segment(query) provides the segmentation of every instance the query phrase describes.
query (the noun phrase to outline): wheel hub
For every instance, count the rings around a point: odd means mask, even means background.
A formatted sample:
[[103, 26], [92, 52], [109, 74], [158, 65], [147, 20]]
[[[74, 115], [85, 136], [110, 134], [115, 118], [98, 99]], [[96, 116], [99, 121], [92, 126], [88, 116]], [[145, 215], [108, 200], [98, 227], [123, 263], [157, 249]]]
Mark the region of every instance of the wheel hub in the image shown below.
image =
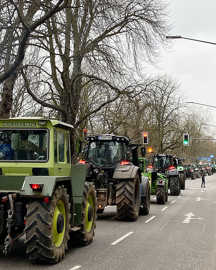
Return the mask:
[[63, 232], [64, 226], [64, 216], [61, 214], [58, 215], [57, 224], [57, 231], [59, 234]]

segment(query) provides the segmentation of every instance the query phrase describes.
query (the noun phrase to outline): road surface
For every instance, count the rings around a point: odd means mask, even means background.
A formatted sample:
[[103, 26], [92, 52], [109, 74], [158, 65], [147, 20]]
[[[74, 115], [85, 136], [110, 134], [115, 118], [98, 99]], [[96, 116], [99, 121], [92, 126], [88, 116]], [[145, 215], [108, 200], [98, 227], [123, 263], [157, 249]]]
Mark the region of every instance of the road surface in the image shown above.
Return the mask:
[[49, 266], [45, 265], [33, 265], [26, 259], [25, 252], [22, 241], [18, 243], [13, 254], [7, 257], [1, 256], [0, 270], [10, 269], [11, 270], [26, 269], [78, 270], [140, 270], [144, 269], [153, 270], [212, 270], [216, 269], [216, 175], [206, 177], [206, 187], [204, 191], [200, 189], [201, 179], [191, 180], [186, 180], [186, 189], [182, 191], [180, 196], [169, 196], [169, 200], [167, 204], [163, 205], [157, 205], [154, 197], [152, 197], [150, 215], [141, 217], [135, 222], [123, 222], [115, 219], [115, 207], [108, 207], [104, 213], [98, 217], [95, 239], [91, 245], [80, 248], [74, 248], [68, 251], [64, 260], [58, 264]]

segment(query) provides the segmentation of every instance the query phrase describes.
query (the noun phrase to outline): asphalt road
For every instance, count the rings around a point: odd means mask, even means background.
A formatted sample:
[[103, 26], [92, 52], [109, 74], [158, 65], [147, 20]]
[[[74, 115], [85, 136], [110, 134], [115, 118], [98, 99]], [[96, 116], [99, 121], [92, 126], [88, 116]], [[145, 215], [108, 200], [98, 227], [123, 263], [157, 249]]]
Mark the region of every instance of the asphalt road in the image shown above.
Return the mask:
[[154, 197], [152, 199], [150, 215], [141, 217], [135, 222], [123, 222], [115, 220], [115, 207], [108, 207], [104, 213], [98, 218], [95, 239], [93, 243], [86, 247], [72, 249], [68, 251], [64, 260], [58, 264], [49, 266], [45, 265], [32, 265], [26, 258], [22, 241], [18, 243], [14, 253], [6, 257], [0, 256], [0, 269], [23, 269], [48, 269], [75, 270], [79, 269], [84, 270], [141, 270], [145, 269], [152, 270], [204, 270], [212, 270], [216, 269], [216, 173], [215, 175], [206, 177], [207, 188], [204, 191], [200, 189], [201, 179], [191, 180], [187, 180], [186, 185], [186, 190], [182, 191], [180, 196], [169, 196], [169, 202], [165, 205], [157, 205]]

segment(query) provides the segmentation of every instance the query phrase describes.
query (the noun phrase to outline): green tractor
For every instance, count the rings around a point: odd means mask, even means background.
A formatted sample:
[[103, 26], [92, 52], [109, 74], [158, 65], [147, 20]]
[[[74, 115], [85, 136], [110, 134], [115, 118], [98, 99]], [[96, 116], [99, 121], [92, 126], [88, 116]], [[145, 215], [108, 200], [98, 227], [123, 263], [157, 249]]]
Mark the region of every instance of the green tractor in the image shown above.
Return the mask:
[[177, 169], [177, 160], [175, 156], [171, 155], [163, 155], [163, 160], [164, 158], [165, 162], [163, 170], [165, 171], [166, 177], [167, 177], [169, 181], [168, 184], [169, 182], [170, 195], [175, 196], [179, 196], [181, 191], [181, 185], [180, 180], [179, 173]]
[[180, 186], [182, 190], [185, 190], [186, 172], [186, 171], [183, 165], [183, 160], [179, 158], [177, 158], [177, 163], [178, 161], [177, 168], [179, 175], [180, 182]]
[[96, 214], [96, 198], [94, 186], [91, 182], [91, 177], [86, 182], [87, 171], [87, 167], [82, 165], [72, 165], [71, 161], [70, 144], [70, 134], [73, 128], [71, 125], [55, 120], [50, 120], [42, 118], [11, 118], [13, 119], [0, 120], [0, 249], [5, 255], [12, 250], [14, 242], [24, 236], [27, 256], [32, 263], [48, 263], [52, 264], [57, 263], [62, 260], [68, 248], [75, 240], [81, 244], [85, 245], [91, 243], [94, 237]]
[[120, 220], [136, 221], [139, 215], [145, 215], [149, 214], [150, 206], [150, 190], [148, 178], [142, 178], [138, 159], [138, 145], [131, 143], [129, 138], [122, 136], [118, 136], [111, 134], [103, 134], [99, 135], [86, 136], [87, 143], [83, 151], [80, 163], [87, 163], [89, 167], [88, 175], [87, 178], [94, 179], [94, 184], [96, 189], [97, 199], [97, 213], [102, 214], [106, 206], [111, 205], [117, 205], [117, 218]]
[[151, 162], [147, 165], [148, 161], [145, 157], [140, 157], [139, 159], [140, 163], [140, 167], [142, 170], [142, 174], [143, 176], [147, 176], [150, 180], [151, 191], [151, 195], [155, 195], [156, 196], [156, 200], [158, 204], [165, 204], [168, 200], [168, 179], [165, 174], [163, 169], [163, 164], [161, 164], [165, 161], [161, 158], [161, 155], [154, 155], [152, 158]]

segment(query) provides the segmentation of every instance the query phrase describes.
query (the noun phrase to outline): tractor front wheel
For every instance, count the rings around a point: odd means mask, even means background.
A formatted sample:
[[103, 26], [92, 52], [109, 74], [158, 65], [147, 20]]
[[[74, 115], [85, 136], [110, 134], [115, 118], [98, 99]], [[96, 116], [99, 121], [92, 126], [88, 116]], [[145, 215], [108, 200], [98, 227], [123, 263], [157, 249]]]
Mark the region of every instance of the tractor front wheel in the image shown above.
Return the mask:
[[74, 232], [71, 233], [71, 242], [80, 245], [87, 245], [91, 243], [93, 241], [95, 233], [96, 221], [96, 206], [97, 208], [96, 199], [96, 193], [95, 189], [93, 185], [85, 182], [83, 194], [82, 209], [82, 214], [81, 212], [82, 218], [81, 230]]

